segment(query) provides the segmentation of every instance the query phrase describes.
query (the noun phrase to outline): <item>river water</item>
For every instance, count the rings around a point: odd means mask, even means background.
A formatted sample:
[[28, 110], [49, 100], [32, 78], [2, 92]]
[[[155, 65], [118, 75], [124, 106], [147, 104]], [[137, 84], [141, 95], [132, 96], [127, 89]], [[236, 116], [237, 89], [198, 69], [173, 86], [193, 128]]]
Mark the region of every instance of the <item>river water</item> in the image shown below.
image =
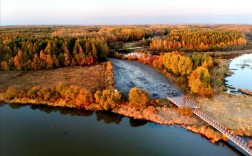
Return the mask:
[[227, 145], [222, 143], [216, 144], [212, 144], [205, 138], [197, 134], [195, 134], [177, 126], [173, 127], [160, 125], [148, 122], [134, 120], [114, 114], [106, 112], [95, 112], [80, 110], [58, 108], [54, 108], [45, 106], [24, 105], [16, 105], [0, 104], [0, 115], [1, 119], [0, 130], [0, 156], [53, 156], [57, 155], [64, 156], [81, 156], [85, 155], [89, 156], [110, 155], [124, 156], [145, 155], [162, 155], [166, 156], [171, 155], [191, 155], [218, 156], [229, 155], [227, 156], [237, 155], [234, 150], [231, 150]]
[[228, 86], [231, 86], [235, 87], [236, 92], [239, 88], [246, 89], [252, 91], [252, 54], [245, 54], [236, 58], [232, 59], [229, 65], [229, 69], [234, 73], [231, 76], [226, 78]]

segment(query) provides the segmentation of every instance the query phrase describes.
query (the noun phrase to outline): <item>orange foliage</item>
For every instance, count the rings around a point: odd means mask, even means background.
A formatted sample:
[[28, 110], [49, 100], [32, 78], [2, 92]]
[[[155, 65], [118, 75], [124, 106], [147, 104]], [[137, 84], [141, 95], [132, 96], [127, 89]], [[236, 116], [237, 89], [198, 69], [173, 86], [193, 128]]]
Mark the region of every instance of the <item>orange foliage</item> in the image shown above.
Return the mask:
[[150, 44], [150, 48], [154, 50], [163, 50], [170, 51], [174, 50], [181, 49], [181, 48], [187, 51], [196, 51], [194, 50], [200, 51], [217, 50], [224, 49], [236, 46], [244, 46], [248, 43], [244, 35], [239, 32], [231, 31], [220, 31], [209, 29], [175, 29], [170, 32], [164, 39], [159, 38], [153, 39], [152, 40]]
[[213, 91], [210, 84], [211, 79], [210, 76], [208, 69], [202, 66], [198, 67], [194, 70], [188, 78], [189, 80], [188, 82], [192, 92], [195, 93], [197, 93], [202, 96], [209, 96], [213, 94]]
[[193, 64], [192, 63], [191, 59], [189, 57], [181, 55], [179, 53], [175, 51], [176, 52], [168, 53], [167, 53], [164, 55], [162, 60], [164, 65], [168, 71], [170, 71], [176, 75], [189, 75], [191, 73]]

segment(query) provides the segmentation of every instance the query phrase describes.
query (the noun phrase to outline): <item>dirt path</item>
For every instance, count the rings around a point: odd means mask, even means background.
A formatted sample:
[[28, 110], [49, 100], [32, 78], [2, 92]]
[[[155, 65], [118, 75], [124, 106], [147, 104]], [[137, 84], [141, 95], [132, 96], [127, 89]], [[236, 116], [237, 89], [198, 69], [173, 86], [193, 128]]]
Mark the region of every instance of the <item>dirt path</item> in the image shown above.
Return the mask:
[[159, 98], [165, 98], [169, 95], [170, 96], [172, 96], [172, 92], [178, 96], [180, 96], [181, 92], [164, 76], [160, 73], [154, 69], [146, 65], [144, 65], [138, 62], [129, 61], [123, 60], [111, 59], [109, 60], [113, 63], [114, 71], [113, 70], [115, 79], [116, 87], [119, 91], [122, 91], [128, 94], [131, 88], [136, 87], [140, 88], [144, 90], [148, 91], [152, 98], [154, 98], [154, 97], [153, 93], [157, 94]]

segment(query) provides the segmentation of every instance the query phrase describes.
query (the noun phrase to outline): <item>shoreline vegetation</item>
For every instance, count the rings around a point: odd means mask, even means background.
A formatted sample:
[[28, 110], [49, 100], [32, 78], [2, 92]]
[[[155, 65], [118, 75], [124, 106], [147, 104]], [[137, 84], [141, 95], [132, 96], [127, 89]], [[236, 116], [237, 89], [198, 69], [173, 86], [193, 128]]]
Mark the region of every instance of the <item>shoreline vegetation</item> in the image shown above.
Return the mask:
[[[165, 99], [150, 99], [149, 94], [139, 88], [132, 88], [128, 97], [115, 89], [113, 66], [110, 61], [104, 62], [109, 56], [122, 59], [135, 60], [152, 67], [163, 74], [182, 90], [184, 94], [194, 100], [201, 106], [201, 110], [221, 124], [230, 129], [233, 134], [252, 137], [252, 130], [251, 105], [252, 97], [244, 95], [232, 95], [224, 93], [226, 89], [224, 82], [225, 76], [232, 74], [228, 69], [229, 62], [222, 58], [231, 58], [235, 56], [252, 52], [249, 48], [252, 44], [247, 41], [246, 33], [238, 26], [234, 26], [234, 30], [225, 30], [225, 26], [215, 26], [211, 28], [200, 26], [185, 26], [181, 29], [177, 26], [107, 26], [73, 27], [69, 28], [55, 27], [50, 28], [41, 26], [42, 27], [27, 27], [19, 28], [5, 27], [0, 33], [0, 102], [21, 104], [44, 105], [55, 107], [65, 107], [97, 111], [108, 110], [121, 115], [165, 125], [179, 125], [190, 131], [201, 134], [206, 137], [213, 143], [223, 140], [228, 140], [225, 136], [197, 117], [193, 115], [190, 108], [178, 108]], [[116, 52], [112, 53], [109, 49], [121, 49], [123, 44], [138, 41], [140, 47], [150, 47], [138, 57], [133, 55], [126, 58], [123, 54]], [[252, 140], [249, 144], [252, 148]], [[228, 106], [224, 103], [228, 101]]]
[[[202, 135], [209, 139], [213, 144], [221, 140], [226, 140], [227, 138], [209, 125], [197, 117], [192, 115], [191, 109], [180, 109], [173, 105], [169, 102], [165, 100], [160, 99], [156, 100], [150, 100], [148, 105], [145, 106], [143, 105], [138, 106], [126, 101], [124, 95], [118, 94], [119, 98], [117, 100], [115, 95], [112, 99], [104, 99], [100, 97], [103, 101], [98, 101], [93, 98], [90, 102], [88, 99], [92, 96], [96, 97], [96, 93], [91, 93], [84, 89], [82, 89], [72, 85], [73, 86], [68, 86], [71, 93], [75, 90], [79, 90], [79, 94], [73, 95], [72, 99], [69, 97], [59, 97], [53, 100], [49, 98], [46, 100], [39, 98], [35, 98], [36, 95], [32, 95], [32, 91], [35, 94], [37, 88], [37, 95], [39, 89], [46, 91], [46, 88], [36, 86], [26, 92], [30, 94], [29, 97], [19, 98], [14, 95], [7, 95], [8, 89], [7, 89], [6, 93], [0, 93], [0, 101], [8, 103], [23, 104], [41, 105], [46, 105], [54, 107], [65, 107], [81, 109], [95, 111], [108, 110], [115, 113], [136, 119], [145, 120], [156, 123], [164, 125], [179, 125], [188, 130]], [[104, 69], [104, 79], [107, 81], [100, 81], [101, 83], [105, 83], [109, 89], [104, 90], [109, 91], [108, 95], [111, 95], [112, 93], [116, 93], [113, 87], [114, 83], [113, 74], [113, 67], [111, 62], [107, 62], [100, 65], [96, 65]], [[251, 123], [244, 123], [238, 126], [229, 126], [227, 121], [222, 122], [226, 127], [231, 129], [233, 133], [243, 136], [252, 136], [252, 127], [247, 127], [243, 128], [244, 124], [251, 125]], [[196, 99], [196, 101], [199, 102], [201, 106], [205, 106], [201, 109], [211, 116], [215, 110], [209, 111], [209, 107], [205, 107], [207, 102], [211, 102], [212, 103], [211, 99], [205, 98], [199, 98], [202, 100]], [[100, 104], [107, 103], [105, 102], [109, 100], [119, 103], [119, 104], [105, 106]], [[59, 83], [55, 88], [57, 91], [57, 88], [68, 87], [62, 83]], [[83, 96], [84, 94], [86, 98], [78, 99], [78, 96], [81, 92]], [[223, 93], [223, 99], [225, 102], [229, 96]], [[18, 91], [16, 90], [11, 90], [14, 88], [10, 87], [10, 94]], [[242, 97], [234, 98], [238, 95], [232, 95], [233, 98], [237, 100]], [[41, 97], [45, 98], [46, 93], [41, 93]], [[252, 100], [252, 98], [248, 98], [247, 96], [243, 96], [249, 100]], [[93, 68], [92, 67], [81, 67], [84, 68]], [[217, 113], [223, 109], [220, 108]], [[64, 92], [68, 92], [66, 88]], [[114, 102], [109, 101], [110, 104]], [[102, 94], [105, 91], [101, 91]], [[218, 121], [218, 118], [215, 119]], [[52, 87], [50, 89], [54, 89]], [[74, 101], [70, 101], [74, 99]]]

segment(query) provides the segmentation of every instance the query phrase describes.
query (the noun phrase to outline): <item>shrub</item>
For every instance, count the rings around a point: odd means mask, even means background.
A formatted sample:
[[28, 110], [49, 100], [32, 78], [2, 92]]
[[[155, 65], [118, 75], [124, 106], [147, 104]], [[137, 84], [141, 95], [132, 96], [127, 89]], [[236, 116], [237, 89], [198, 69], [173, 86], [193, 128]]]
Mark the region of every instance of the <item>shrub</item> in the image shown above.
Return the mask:
[[103, 108], [103, 109], [107, 110], [113, 108], [121, 101], [122, 101], [123, 97], [122, 93], [115, 91], [112, 89], [107, 89], [102, 91], [97, 91], [94, 96], [97, 103], [99, 103]]
[[91, 93], [87, 90], [85, 89], [81, 89], [79, 92], [79, 93], [76, 99], [76, 105], [80, 107], [87, 106], [93, 103], [93, 97]]
[[138, 106], [146, 106], [148, 103], [150, 98], [149, 94], [145, 91], [138, 88], [132, 88], [129, 93], [129, 100], [130, 104], [132, 104]]
[[184, 115], [192, 117], [193, 115], [192, 109], [190, 107], [186, 107], [182, 108], [184, 107], [180, 107], [179, 106], [178, 111], [181, 115]]
[[33, 87], [28, 91], [27, 96], [30, 98], [35, 98], [39, 95], [37, 95], [38, 91], [42, 88], [39, 86], [35, 86]]
[[10, 70], [10, 68], [6, 61], [2, 61], [0, 65], [1, 68], [0, 69], [4, 71], [6, 71]]
[[6, 99], [10, 100], [16, 97], [17, 95], [17, 91], [15, 87], [14, 86], [10, 86], [10, 88], [9, 86], [5, 94]]

